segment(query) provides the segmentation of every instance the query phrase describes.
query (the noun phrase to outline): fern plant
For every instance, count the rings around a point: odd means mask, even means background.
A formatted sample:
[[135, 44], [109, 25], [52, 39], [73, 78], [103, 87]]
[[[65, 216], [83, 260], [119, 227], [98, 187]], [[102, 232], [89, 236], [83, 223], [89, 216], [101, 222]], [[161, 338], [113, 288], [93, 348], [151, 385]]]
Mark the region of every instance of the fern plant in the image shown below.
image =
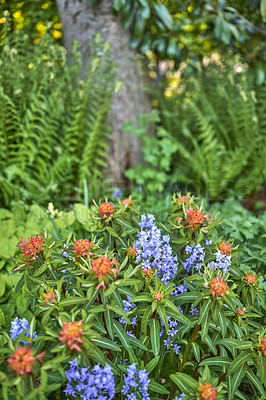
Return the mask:
[[65, 49], [60, 45], [52, 43], [48, 35], [41, 38], [37, 44], [33, 44], [28, 36], [19, 36], [16, 31], [12, 34], [8, 33], [8, 26], [5, 22], [6, 32], [0, 48], [0, 202], [5, 206], [9, 206], [11, 199], [42, 203], [50, 201], [76, 199], [85, 182], [88, 186], [90, 181], [101, 175], [106, 165], [107, 138], [109, 134], [108, 115], [115, 83], [115, 64], [111, 61], [110, 46], [98, 34], [90, 44], [90, 52], [87, 64], [83, 63], [77, 43], [73, 45], [71, 55], [67, 58]]
[[266, 87], [255, 87], [252, 70], [235, 74], [230, 67], [225, 68], [211, 67], [197, 80], [190, 78], [184, 85], [182, 93], [177, 93], [168, 98], [158, 97], [163, 126], [170, 132], [177, 149], [172, 164], [174, 180], [207, 196], [212, 200], [225, 198], [229, 195], [249, 194], [258, 189], [265, 179], [266, 175], [265, 170], [266, 104]]

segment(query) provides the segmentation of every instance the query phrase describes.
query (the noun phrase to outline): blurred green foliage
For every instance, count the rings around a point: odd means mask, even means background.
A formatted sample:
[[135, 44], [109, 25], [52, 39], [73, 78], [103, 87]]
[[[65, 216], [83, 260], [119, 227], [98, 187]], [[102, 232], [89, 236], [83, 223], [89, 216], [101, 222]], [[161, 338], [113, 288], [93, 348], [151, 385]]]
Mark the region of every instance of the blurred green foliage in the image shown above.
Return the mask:
[[0, 202], [8, 207], [11, 201], [25, 200], [29, 205], [33, 200], [45, 205], [50, 201], [74, 201], [85, 188], [89, 186], [91, 191], [94, 182], [102, 179], [102, 171], [106, 164], [107, 137], [110, 131], [107, 116], [116, 82], [113, 62], [110, 55], [110, 47], [98, 34], [91, 41], [90, 63], [87, 71], [81, 74], [84, 64], [76, 42], [73, 47], [67, 62], [66, 52], [63, 46], [57, 43], [52, 43], [48, 35], [43, 36], [36, 44], [32, 44], [31, 39], [28, 35], [21, 35], [17, 29], [13, 33], [8, 30], [9, 25], [5, 23], [5, 35], [0, 51], [0, 163], [1, 167], [0, 180]]

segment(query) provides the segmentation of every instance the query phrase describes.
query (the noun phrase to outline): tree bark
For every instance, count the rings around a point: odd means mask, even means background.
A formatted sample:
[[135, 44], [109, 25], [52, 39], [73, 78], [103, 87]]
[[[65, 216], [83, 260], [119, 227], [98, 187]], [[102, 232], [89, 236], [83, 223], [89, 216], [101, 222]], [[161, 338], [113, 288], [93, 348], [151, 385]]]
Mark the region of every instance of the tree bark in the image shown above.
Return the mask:
[[74, 39], [80, 41], [83, 58], [88, 54], [88, 39], [93, 36], [96, 32], [102, 34], [105, 40], [111, 43], [113, 59], [117, 64], [117, 76], [123, 84], [122, 89], [115, 93], [113, 98], [111, 118], [111, 127], [112, 133], [110, 145], [110, 151], [108, 159], [109, 169], [109, 177], [111, 176], [114, 186], [125, 187], [127, 183], [124, 174], [125, 170], [130, 167], [134, 167], [140, 161], [140, 142], [138, 138], [131, 134], [125, 133], [122, 129], [123, 124], [127, 122], [135, 122], [140, 113], [147, 113], [151, 111], [150, 99], [143, 89], [143, 75], [138, 63], [136, 52], [130, 48], [130, 34], [128, 30], [124, 29], [120, 17], [114, 14], [112, 10], [112, 0], [105, 0], [99, 1], [93, 9], [92, 0], [56, 0], [59, 14], [63, 25], [63, 36], [65, 47], [69, 49]]

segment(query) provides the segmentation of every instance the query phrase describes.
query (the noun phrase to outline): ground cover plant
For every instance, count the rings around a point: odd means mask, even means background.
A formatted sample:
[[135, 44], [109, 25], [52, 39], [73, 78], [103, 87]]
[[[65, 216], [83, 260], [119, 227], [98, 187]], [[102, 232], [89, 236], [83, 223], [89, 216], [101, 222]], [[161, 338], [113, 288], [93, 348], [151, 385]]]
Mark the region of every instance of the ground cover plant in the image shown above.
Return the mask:
[[232, 240], [213, 237], [214, 229], [221, 223], [222, 218], [204, 211], [202, 205], [197, 205], [193, 196], [175, 194], [167, 223], [162, 224], [151, 214], [138, 214], [130, 198], [111, 203], [106, 200], [89, 208], [82, 218], [88, 234], [77, 238], [71, 233], [68, 238], [54, 239], [45, 230], [29, 238], [22, 238], [18, 244], [19, 256], [15, 257], [13, 272], [21, 276], [15, 292], [24, 299], [25, 316], [6, 315], [6, 326], [2, 328], [0, 374], [3, 399], [172, 399], [261, 399], [265, 398], [266, 364], [265, 293], [261, 287], [262, 278], [249, 267], [244, 270], [240, 268]]

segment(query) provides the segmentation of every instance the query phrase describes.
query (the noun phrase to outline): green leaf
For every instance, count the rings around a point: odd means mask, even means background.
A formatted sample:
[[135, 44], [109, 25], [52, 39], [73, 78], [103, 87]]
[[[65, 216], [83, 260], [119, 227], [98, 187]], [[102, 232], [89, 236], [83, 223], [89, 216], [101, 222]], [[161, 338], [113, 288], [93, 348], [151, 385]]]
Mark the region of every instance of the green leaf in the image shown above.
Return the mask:
[[111, 235], [117, 238], [119, 238], [119, 236], [114, 230], [112, 227], [108, 226], [107, 229], [107, 230], [109, 233]]
[[114, 340], [113, 320], [113, 312], [109, 309], [107, 309], [104, 313], [104, 314], [106, 325], [107, 330], [112, 340]]
[[229, 368], [228, 373], [229, 374], [231, 374], [239, 369], [243, 363], [245, 363], [248, 359], [252, 358], [253, 354], [253, 351], [251, 350], [246, 350], [239, 354], [236, 358], [232, 363]]
[[132, 351], [132, 349], [131, 345], [129, 341], [129, 336], [125, 334], [124, 330], [123, 329], [118, 321], [115, 320], [113, 321], [114, 325], [114, 329], [119, 338], [123, 345], [128, 351]]
[[182, 392], [187, 392], [191, 393], [192, 390], [193, 394], [195, 392], [197, 392], [198, 384], [193, 378], [183, 373], [181, 373], [177, 372], [177, 373], [170, 375], [170, 380], [171, 378], [178, 387], [179, 387]]
[[116, 313], [120, 314], [119, 315], [123, 316], [123, 317], [128, 324], [131, 324], [131, 321], [128, 316], [126, 312], [119, 307], [111, 305], [110, 304], [108, 308]]
[[203, 303], [201, 308], [200, 311], [199, 317], [198, 324], [201, 324], [205, 319], [207, 315], [210, 308], [211, 302], [209, 298], [208, 300], [207, 300]]
[[149, 372], [149, 373], [153, 371], [153, 370], [156, 366], [157, 365], [160, 358], [159, 354], [158, 356], [154, 357], [145, 367], [146, 371]]
[[150, 334], [152, 349], [155, 356], [156, 356], [159, 354], [160, 348], [160, 325], [158, 320], [154, 318], [153, 317], [150, 321]]
[[156, 393], [165, 394], [169, 394], [169, 391], [160, 384], [156, 382], [152, 379], [151, 379], [149, 384], [148, 386], [149, 390], [150, 390]]
[[193, 301], [197, 298], [199, 294], [195, 292], [185, 292], [175, 297], [175, 304], [180, 305], [187, 303], [193, 303]]
[[102, 337], [100, 338], [95, 338], [91, 339], [93, 343], [95, 343], [97, 346], [109, 349], [116, 351], [121, 351], [121, 349], [117, 344], [106, 338]]
[[226, 317], [224, 311], [225, 310], [221, 310], [219, 313], [219, 324], [221, 328], [221, 332], [223, 337], [227, 336], [226, 335], [227, 328]]
[[165, 330], [167, 335], [169, 331], [168, 319], [167, 321], [167, 315], [164, 307], [160, 304], [159, 303], [157, 310], [165, 326]]
[[195, 357], [195, 358], [197, 362], [200, 362], [200, 349], [199, 345], [195, 342], [192, 342], [192, 347]]
[[145, 311], [142, 318], [141, 323], [141, 328], [142, 332], [146, 335], [147, 334], [147, 330], [148, 322], [149, 319], [152, 314], [152, 311], [151, 306], [148, 306]]
[[229, 393], [230, 399], [234, 399], [234, 395], [240, 384], [246, 373], [247, 369], [248, 368], [246, 364], [242, 364], [241, 368], [234, 374], [230, 383], [230, 388]]
[[212, 357], [204, 359], [200, 364], [202, 366], [209, 365], [218, 366], [222, 366], [229, 367], [232, 361], [229, 357], [224, 357], [219, 356], [215, 357]]
[[150, 302], [153, 301], [153, 297], [150, 295], [152, 294], [144, 293], [142, 294], [141, 294], [131, 299], [130, 302], [135, 303], [137, 302], [148, 301]]
[[205, 319], [202, 324], [201, 329], [201, 336], [203, 341], [204, 341], [208, 333], [209, 328], [211, 320], [210, 313], [208, 312]]
[[65, 307], [78, 305], [83, 303], [88, 299], [84, 297], [69, 297], [65, 299], [64, 299], [59, 303], [60, 307]]
[[134, 346], [139, 348], [145, 351], [148, 351], [148, 347], [140, 340], [129, 335], [127, 335], [130, 343]]
[[246, 372], [246, 375], [247, 377], [253, 385], [257, 388], [264, 398], [265, 398], [265, 391], [259, 380], [252, 370], [251, 368], [248, 368]]
[[153, 3], [153, 6], [158, 16], [167, 28], [170, 30], [173, 28], [173, 21], [172, 17], [167, 8], [164, 4], [160, 3]]
[[182, 314], [181, 313], [179, 310], [170, 300], [166, 299], [165, 298], [164, 302], [167, 307], [171, 309], [174, 313], [174, 318], [186, 325], [192, 327], [195, 325], [186, 317]]
[[205, 339], [205, 342], [209, 347], [215, 356], [217, 355], [217, 350], [214, 344], [213, 343], [213, 342], [209, 335], [207, 335]]

